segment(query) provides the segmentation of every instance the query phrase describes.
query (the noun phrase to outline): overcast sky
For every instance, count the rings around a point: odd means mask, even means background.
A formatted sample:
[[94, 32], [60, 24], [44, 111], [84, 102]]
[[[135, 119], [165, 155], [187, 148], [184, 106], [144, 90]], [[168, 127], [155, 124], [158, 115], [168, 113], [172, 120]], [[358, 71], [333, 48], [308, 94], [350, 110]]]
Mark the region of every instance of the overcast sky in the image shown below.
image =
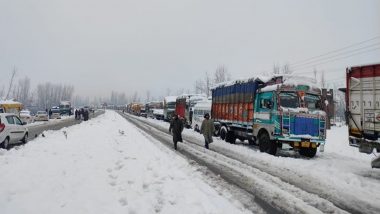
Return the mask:
[[[17, 77], [29, 76], [34, 85], [40, 82], [66, 83], [74, 85], [76, 94], [84, 96], [109, 96], [112, 90], [131, 94], [135, 91], [140, 91], [143, 97], [146, 90], [150, 90], [154, 96], [164, 95], [167, 87], [174, 91], [180, 88], [193, 89], [195, 80], [202, 77], [206, 71], [212, 73], [218, 65], [223, 64], [227, 67], [233, 78], [254, 76], [272, 68], [274, 63], [293, 63], [378, 36], [380, 36], [380, 0], [342, 0], [338, 1], [326, 0], [263, 1], [249, 0], [103, 0], [0, 0], [0, 87], [9, 83], [12, 68], [16, 66], [18, 72]], [[380, 61], [380, 49], [313, 67], [326, 72], [331, 82], [342, 82], [346, 66]], [[379, 47], [380, 37], [365, 44]], [[309, 75], [313, 68], [306, 68], [298, 71]]]

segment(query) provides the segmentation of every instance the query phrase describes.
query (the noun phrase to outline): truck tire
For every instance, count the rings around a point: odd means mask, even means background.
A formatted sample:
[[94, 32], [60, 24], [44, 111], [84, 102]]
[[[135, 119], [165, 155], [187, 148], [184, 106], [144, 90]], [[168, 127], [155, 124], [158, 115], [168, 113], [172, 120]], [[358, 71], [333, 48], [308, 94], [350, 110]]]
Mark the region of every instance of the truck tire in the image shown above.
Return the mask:
[[227, 133], [226, 138], [226, 142], [228, 142], [232, 144], [235, 144], [236, 142], [236, 137], [234, 133], [235, 132], [230, 131], [228, 132]]
[[227, 128], [224, 126], [223, 125], [220, 129], [220, 136], [222, 140], [226, 140], [227, 141], [226, 139], [227, 135]]
[[312, 158], [316, 155], [317, 151], [317, 148], [300, 148], [299, 153], [301, 155], [307, 157]]
[[260, 133], [258, 137], [258, 140], [260, 152], [264, 152], [269, 154], [271, 155], [275, 155], [277, 151], [277, 146], [275, 141], [270, 140], [270, 138], [267, 132], [265, 131], [264, 131]]

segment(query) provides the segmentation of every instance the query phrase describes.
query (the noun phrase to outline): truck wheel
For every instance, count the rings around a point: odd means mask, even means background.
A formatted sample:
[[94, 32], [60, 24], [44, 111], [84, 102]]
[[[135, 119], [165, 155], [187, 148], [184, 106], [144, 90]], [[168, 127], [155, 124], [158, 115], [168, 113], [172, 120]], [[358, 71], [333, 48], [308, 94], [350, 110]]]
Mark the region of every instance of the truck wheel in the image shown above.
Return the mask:
[[312, 158], [316, 155], [317, 151], [317, 148], [300, 148], [299, 153], [301, 155], [307, 157]]
[[260, 152], [264, 152], [269, 154], [271, 155], [275, 155], [277, 150], [277, 146], [275, 141], [271, 141], [269, 136], [267, 132], [262, 132], [259, 136], [258, 138], [259, 142], [259, 146]]
[[236, 142], [236, 137], [233, 132], [229, 131], [231, 132], [227, 132], [226, 138], [226, 142], [228, 142], [232, 144], [235, 144]]
[[223, 126], [222, 128], [221, 126], [220, 132], [220, 136], [222, 140], [226, 140], [227, 141], [226, 139], [227, 135], [227, 130], [225, 126]]

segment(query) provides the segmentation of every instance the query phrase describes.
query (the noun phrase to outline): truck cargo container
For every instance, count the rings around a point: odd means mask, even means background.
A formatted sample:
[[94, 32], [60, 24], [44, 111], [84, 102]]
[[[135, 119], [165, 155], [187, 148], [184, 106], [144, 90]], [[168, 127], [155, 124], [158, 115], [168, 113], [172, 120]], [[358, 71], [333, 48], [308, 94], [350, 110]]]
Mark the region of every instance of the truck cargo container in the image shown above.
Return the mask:
[[185, 95], [178, 96], [176, 100], [175, 113], [183, 120], [185, 127], [189, 128], [192, 126], [193, 118], [193, 107], [199, 102], [207, 100], [207, 96], [203, 94], [183, 94]]
[[378, 64], [374, 64], [355, 66], [346, 68], [346, 89], [344, 90], [346, 93], [346, 121], [348, 126], [349, 140], [349, 146], [358, 147], [360, 152], [371, 154], [375, 148], [377, 152], [380, 152], [380, 77], [380, 63]]
[[325, 112], [321, 110], [321, 89], [315, 85], [311, 79], [307, 82], [305, 77], [300, 78], [293, 76], [282, 76], [260, 77], [234, 81], [217, 85], [212, 90], [212, 117], [214, 120], [217, 132], [220, 137], [228, 142], [233, 143], [238, 139], [242, 141], [247, 140], [251, 144], [255, 144], [259, 145], [260, 151], [275, 155], [278, 149], [287, 147], [299, 152], [302, 156], [314, 157], [317, 151], [317, 147], [325, 145], [326, 129], [326, 116]]

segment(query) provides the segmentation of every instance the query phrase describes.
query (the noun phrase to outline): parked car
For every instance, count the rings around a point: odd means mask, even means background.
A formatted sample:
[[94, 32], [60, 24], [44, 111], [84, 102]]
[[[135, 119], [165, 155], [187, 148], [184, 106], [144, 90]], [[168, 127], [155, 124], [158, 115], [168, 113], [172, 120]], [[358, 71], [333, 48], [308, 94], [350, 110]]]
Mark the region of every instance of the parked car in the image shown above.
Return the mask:
[[60, 108], [55, 106], [56, 107], [52, 107], [50, 111], [51, 111], [50, 118], [51, 119], [61, 119], [61, 115]]
[[49, 120], [48, 115], [46, 111], [38, 111], [35, 116], [34, 121], [47, 121]]
[[9, 148], [10, 145], [13, 144], [19, 143], [21, 141], [22, 143], [26, 143], [28, 139], [28, 129], [25, 125], [26, 123], [21, 121], [19, 117], [12, 113], [0, 113], [0, 146], [5, 149]]
[[30, 111], [28, 110], [23, 110], [21, 111], [20, 112], [20, 120], [21, 118], [22, 122], [31, 123], [33, 120], [33, 116], [32, 116]]

